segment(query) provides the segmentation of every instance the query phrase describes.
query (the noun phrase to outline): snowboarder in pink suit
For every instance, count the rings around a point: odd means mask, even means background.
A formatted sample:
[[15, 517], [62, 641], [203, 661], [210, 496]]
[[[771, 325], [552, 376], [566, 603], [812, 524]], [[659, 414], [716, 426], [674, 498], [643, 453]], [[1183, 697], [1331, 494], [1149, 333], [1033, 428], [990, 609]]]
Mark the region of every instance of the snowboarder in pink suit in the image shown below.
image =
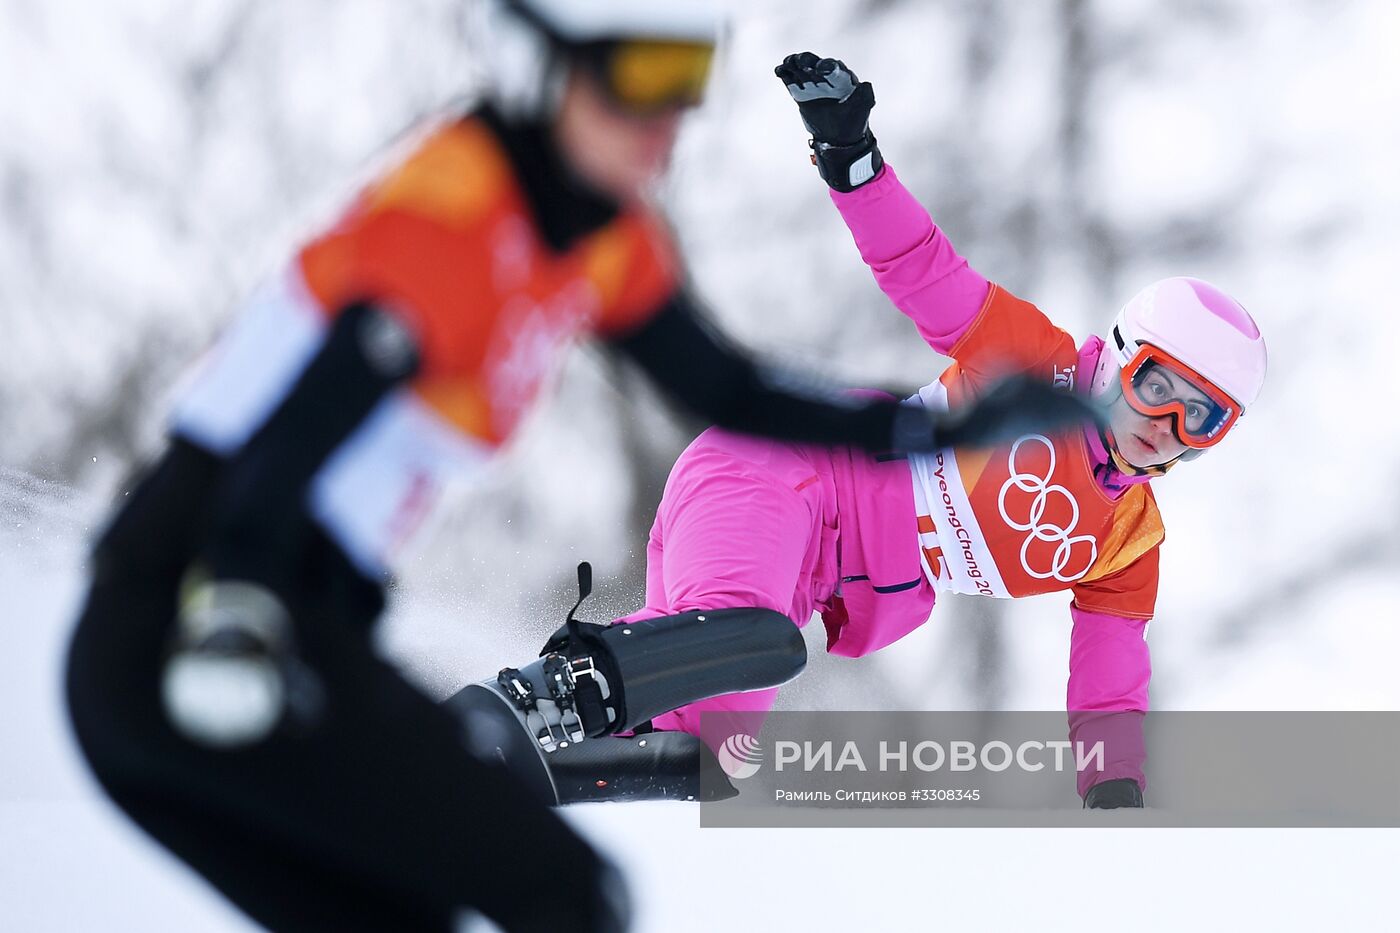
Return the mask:
[[[1194, 278], [1172, 278], [1150, 285], [1123, 307], [1108, 335], [1079, 344], [1035, 307], [988, 281], [968, 265], [884, 161], [867, 124], [874, 91], [840, 62], [805, 53], [788, 57], [777, 69], [812, 135], [813, 158], [865, 262], [892, 303], [912, 320], [930, 348], [956, 361], [916, 396], [928, 408], [957, 410], [1010, 371], [1025, 373], [1094, 398], [1106, 408], [1105, 423], [1048, 435], [1032, 433], [995, 447], [887, 457], [741, 437], [716, 428], [704, 432], [682, 455], [670, 475], [649, 539], [646, 606], [629, 620], [698, 609], [755, 606], [779, 611], [801, 626], [820, 613], [830, 653], [857, 658], [891, 644], [928, 620], [941, 594], [958, 593], [1005, 598], [1068, 590], [1073, 621], [1066, 702], [1072, 740], [1108, 739], [1105, 769], [1079, 773], [1078, 789], [1089, 807], [1141, 806], [1145, 786], [1140, 721], [1147, 708], [1151, 668], [1146, 632], [1154, 612], [1163, 527], [1148, 481], [1219, 442], [1257, 397], [1266, 371], [1266, 349], [1257, 326], [1240, 305], [1217, 288]], [[772, 708], [776, 688], [704, 699], [654, 719], [654, 728], [701, 734], [701, 713], [752, 715]], [[729, 735], [723, 716], [710, 715], [702, 737], [712, 746]]]

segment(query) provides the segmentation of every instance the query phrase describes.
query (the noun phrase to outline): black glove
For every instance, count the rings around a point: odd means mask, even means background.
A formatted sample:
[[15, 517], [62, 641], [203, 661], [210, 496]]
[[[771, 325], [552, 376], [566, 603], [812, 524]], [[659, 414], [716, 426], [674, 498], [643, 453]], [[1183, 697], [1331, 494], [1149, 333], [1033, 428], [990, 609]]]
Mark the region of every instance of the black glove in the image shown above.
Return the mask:
[[1144, 799], [1141, 789], [1135, 780], [1128, 778], [1121, 778], [1102, 782], [1093, 786], [1085, 795], [1083, 808], [1090, 809], [1144, 808]]
[[833, 189], [848, 192], [873, 179], [884, 164], [874, 136], [869, 130], [868, 119], [875, 100], [871, 83], [861, 81], [839, 60], [818, 57], [809, 51], [789, 56], [774, 70], [798, 105], [804, 123], [811, 134], [812, 157], [821, 175]]
[[1098, 409], [1082, 398], [1026, 376], [1013, 376], [995, 384], [971, 405], [952, 411], [933, 411], [914, 404], [904, 405], [895, 419], [895, 450], [917, 452], [953, 447], [985, 447], [1033, 433], [1049, 433], [1076, 424], [1095, 422], [1100, 416]]
[[293, 641], [291, 619], [280, 600], [265, 587], [240, 580], [194, 583], [185, 599], [162, 680], [162, 701], [171, 725], [188, 740], [212, 748], [233, 749], [257, 744], [289, 720], [306, 725], [318, 715], [322, 697], [319, 679], [298, 659]]

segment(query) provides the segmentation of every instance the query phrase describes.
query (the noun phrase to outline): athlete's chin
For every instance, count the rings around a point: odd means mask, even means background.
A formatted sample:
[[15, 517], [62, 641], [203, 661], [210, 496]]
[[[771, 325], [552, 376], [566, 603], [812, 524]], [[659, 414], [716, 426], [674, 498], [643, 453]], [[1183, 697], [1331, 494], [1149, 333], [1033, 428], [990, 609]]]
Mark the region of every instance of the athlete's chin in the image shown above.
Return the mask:
[[1125, 438], [1121, 439], [1119, 445], [1119, 452], [1129, 464], [1140, 469], [1159, 466], [1169, 461], [1171, 457], [1168, 453], [1149, 441], [1134, 433], [1128, 432]]
[[646, 199], [649, 193], [655, 188], [666, 169], [666, 162], [653, 162], [636, 165], [610, 166], [587, 179], [601, 192], [624, 204]]

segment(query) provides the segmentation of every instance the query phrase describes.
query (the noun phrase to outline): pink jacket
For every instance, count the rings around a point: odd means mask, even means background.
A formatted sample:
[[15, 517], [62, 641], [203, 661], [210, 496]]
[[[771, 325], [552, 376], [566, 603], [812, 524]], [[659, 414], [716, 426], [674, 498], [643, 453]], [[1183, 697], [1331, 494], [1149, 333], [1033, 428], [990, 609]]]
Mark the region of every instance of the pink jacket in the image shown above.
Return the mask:
[[[918, 538], [909, 469], [903, 460], [881, 462], [857, 452], [842, 451], [833, 457], [841, 525], [841, 595], [823, 615], [830, 652], [855, 658], [901, 639], [929, 617], [935, 593], [924, 577], [919, 550], [910, 544]], [[985, 301], [990, 284], [963, 260], [887, 164], [877, 179], [851, 193], [830, 193], [881, 289], [913, 322], [930, 347], [946, 355], [967, 329]], [[1145, 637], [1147, 621], [1081, 610], [1073, 606], [1067, 697], [1072, 741], [1106, 741], [1107, 769], [1102, 773], [1080, 773], [1080, 793], [1102, 780], [1131, 776], [1145, 787], [1140, 719], [1148, 707], [1150, 659]], [[1092, 372], [1103, 342], [1093, 337], [1081, 347], [1081, 371]], [[1104, 468], [1104, 488], [1119, 495], [1127, 484], [1140, 481]], [[1089, 429], [1090, 453], [1106, 466], [1108, 459], [1096, 433]]]

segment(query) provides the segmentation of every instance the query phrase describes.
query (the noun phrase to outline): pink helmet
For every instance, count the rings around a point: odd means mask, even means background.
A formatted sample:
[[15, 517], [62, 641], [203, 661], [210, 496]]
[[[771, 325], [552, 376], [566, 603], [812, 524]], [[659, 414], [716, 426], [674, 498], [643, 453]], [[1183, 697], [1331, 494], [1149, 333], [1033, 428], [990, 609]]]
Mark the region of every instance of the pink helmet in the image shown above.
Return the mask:
[[[1267, 371], [1267, 348], [1255, 322], [1239, 303], [1206, 281], [1177, 276], [1153, 283], [1134, 296], [1119, 312], [1100, 357], [1090, 392], [1104, 396], [1117, 386], [1134, 409], [1151, 416], [1172, 415], [1177, 433], [1191, 456], [1219, 442], [1257, 398]], [[1201, 394], [1191, 393], [1185, 401], [1169, 389], [1177, 384], [1173, 377], [1183, 377]]]

